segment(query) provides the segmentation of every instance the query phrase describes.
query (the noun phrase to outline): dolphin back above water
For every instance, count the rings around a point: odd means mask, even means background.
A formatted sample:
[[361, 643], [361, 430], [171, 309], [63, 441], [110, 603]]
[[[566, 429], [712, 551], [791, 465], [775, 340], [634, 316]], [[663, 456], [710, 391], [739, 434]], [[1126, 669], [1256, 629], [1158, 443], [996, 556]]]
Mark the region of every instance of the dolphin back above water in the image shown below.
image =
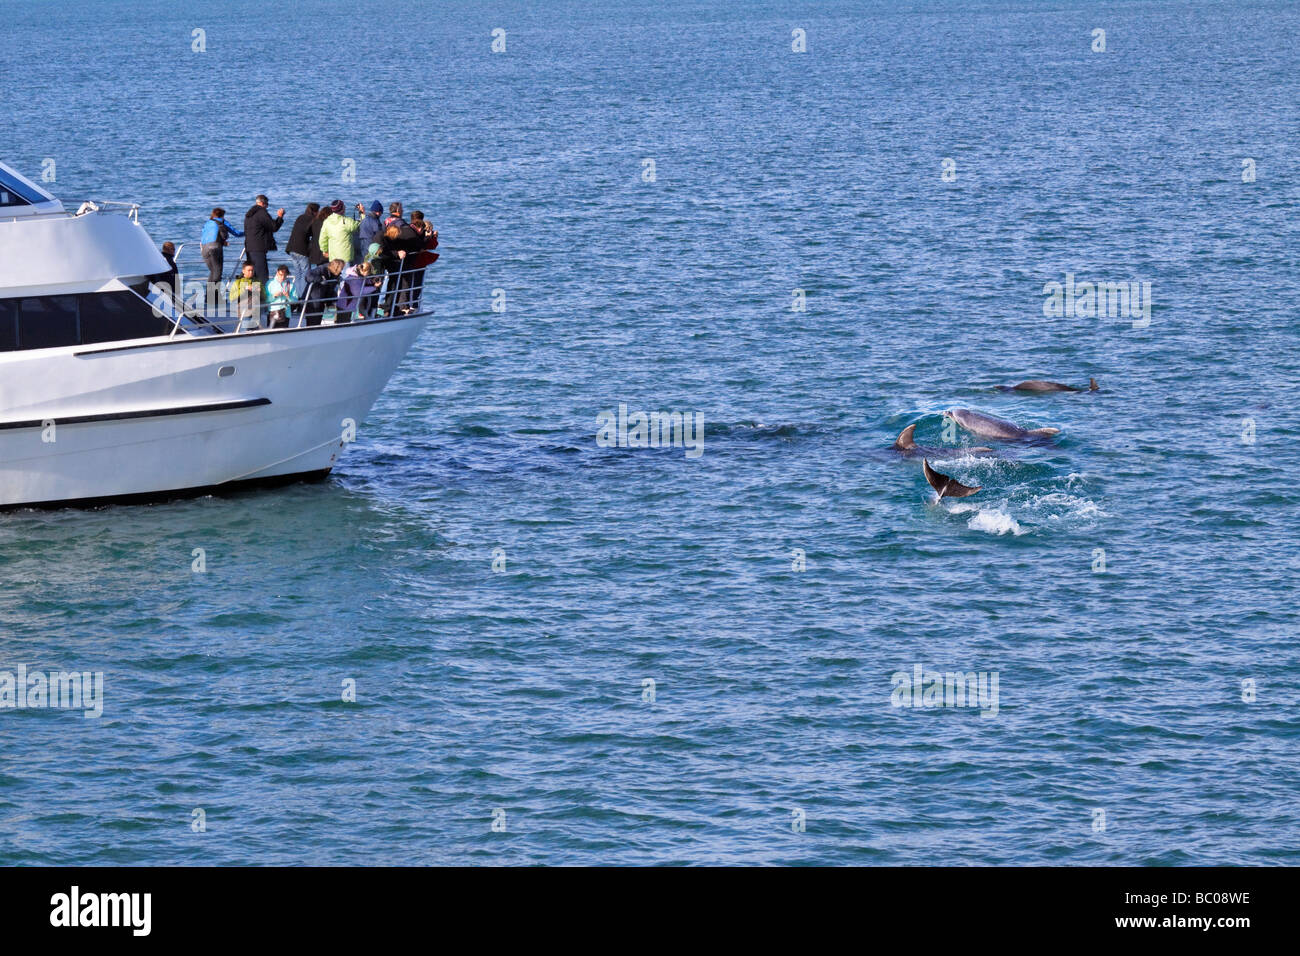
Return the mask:
[[[1027, 380], [1012, 386], [996, 386], [1001, 391], [1014, 391], [1034, 393], [1067, 392], [1083, 391], [1082, 388], [1055, 382], [1043, 380]], [[1094, 378], [1090, 378], [1087, 391], [1097, 391], [1100, 387]]]
[[956, 408], [944, 412], [944, 417], [955, 421], [958, 425], [976, 435], [987, 438], [1008, 441], [1019, 441], [1048, 438], [1058, 434], [1060, 429], [1049, 427], [1034, 429], [1025, 429], [1011, 422], [965, 408]]
[[918, 457], [927, 458], [933, 457], [937, 459], [956, 457], [967, 455], [993, 455], [993, 449], [986, 447], [976, 447], [954, 446], [948, 448], [916, 445], [914, 438], [914, 433], [917, 426], [914, 422], [905, 428], [900, 434], [893, 445], [893, 449], [905, 457], [912, 458]]
[[972, 495], [981, 490], [981, 486], [966, 486], [949, 476], [936, 471], [929, 465], [928, 460], [923, 459], [923, 471], [927, 481], [936, 492], [939, 500], [945, 497], [964, 497]]

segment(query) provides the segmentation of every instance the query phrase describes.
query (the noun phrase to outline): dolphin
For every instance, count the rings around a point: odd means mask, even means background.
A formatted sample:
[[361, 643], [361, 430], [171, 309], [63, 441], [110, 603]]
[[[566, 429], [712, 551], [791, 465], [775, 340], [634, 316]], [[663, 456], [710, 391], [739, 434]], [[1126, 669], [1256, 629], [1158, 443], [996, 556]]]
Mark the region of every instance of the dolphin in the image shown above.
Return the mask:
[[914, 441], [914, 432], [917, 427], [915, 423], [906, 427], [899, 435], [892, 447], [904, 457], [911, 458], [917, 457], [942, 459], [967, 455], [993, 455], [994, 449], [986, 447], [974, 447], [954, 446], [949, 448], [917, 445]]
[[927, 460], [923, 458], [923, 472], [928, 482], [937, 493], [937, 501], [945, 497], [964, 497], [972, 495], [981, 490], [981, 486], [970, 487], [962, 484], [951, 477], [938, 472], [931, 468]]
[[[1014, 391], [1034, 393], [1065, 392], [1071, 392], [1082, 391], [1082, 388], [1045, 380], [1027, 380], [1012, 386], [995, 386], [1000, 391]], [[1095, 391], [1100, 390], [1095, 378], [1090, 378], [1087, 391]]]
[[958, 408], [944, 411], [944, 417], [955, 421], [958, 425], [979, 436], [1007, 441], [1020, 441], [1046, 438], [1059, 434], [1060, 429], [1049, 427], [1034, 429], [1026, 429], [1004, 420], [965, 408]]

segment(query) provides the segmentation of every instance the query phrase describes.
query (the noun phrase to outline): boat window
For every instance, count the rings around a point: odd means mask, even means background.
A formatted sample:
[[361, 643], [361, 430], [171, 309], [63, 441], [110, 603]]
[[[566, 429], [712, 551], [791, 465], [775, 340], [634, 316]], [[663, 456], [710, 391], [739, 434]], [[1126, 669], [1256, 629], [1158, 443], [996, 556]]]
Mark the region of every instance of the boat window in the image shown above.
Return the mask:
[[121, 291], [79, 296], [80, 322], [80, 344], [88, 344], [165, 335], [171, 331], [172, 324], [169, 319], [154, 314], [152, 307], [132, 292]]
[[0, 351], [11, 351], [17, 349], [17, 320], [18, 312], [16, 299], [0, 299]]
[[9, 206], [17, 206], [37, 204], [48, 201], [46, 198], [4, 171], [0, 169], [0, 207]]
[[78, 344], [78, 328], [76, 296], [48, 296], [19, 299], [19, 347], [24, 350], [59, 347]]
[[0, 299], [0, 351], [29, 350], [121, 341], [167, 335], [172, 329], [171, 320], [155, 314], [153, 308], [134, 292], [117, 291], [90, 294]]

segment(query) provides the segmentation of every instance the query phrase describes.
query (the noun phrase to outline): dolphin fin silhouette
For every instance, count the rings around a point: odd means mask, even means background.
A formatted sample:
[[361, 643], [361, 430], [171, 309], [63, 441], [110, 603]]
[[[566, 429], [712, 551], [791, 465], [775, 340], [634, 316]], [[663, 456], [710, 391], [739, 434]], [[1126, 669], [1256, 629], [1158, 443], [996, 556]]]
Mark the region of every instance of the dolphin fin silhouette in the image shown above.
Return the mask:
[[951, 477], [938, 472], [931, 468], [927, 460], [923, 460], [923, 471], [927, 481], [937, 493], [939, 499], [945, 497], [964, 497], [972, 495], [980, 490], [982, 486], [970, 487], [962, 484]]
[[1089, 379], [1089, 391], [1096, 391], [1100, 388], [1094, 377]]
[[892, 447], [897, 450], [906, 450], [915, 447], [914, 434], [916, 423], [907, 426], [900, 434]]

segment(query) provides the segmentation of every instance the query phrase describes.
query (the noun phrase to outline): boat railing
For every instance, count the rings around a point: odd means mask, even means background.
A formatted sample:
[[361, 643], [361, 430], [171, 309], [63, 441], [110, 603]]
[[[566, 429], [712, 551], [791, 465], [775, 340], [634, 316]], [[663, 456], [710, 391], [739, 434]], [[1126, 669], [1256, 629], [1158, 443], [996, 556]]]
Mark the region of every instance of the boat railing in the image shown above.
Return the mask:
[[136, 203], [104, 200], [85, 200], [79, 207], [74, 217], [90, 214], [126, 214], [134, 223], [139, 224], [138, 214], [140, 206]]
[[143, 296], [135, 287], [126, 287], [128, 291], [147, 306], [151, 308], [158, 317], [171, 320], [172, 324], [168, 337], [173, 337], [181, 330], [183, 321], [190, 321], [195, 327], [210, 326], [209, 334], [220, 334], [220, 328], [209, 321], [200, 310], [189, 309], [173, 290], [166, 288], [164, 284], [151, 283], [149, 287], [151, 297]]
[[[342, 282], [358, 277], [346, 273], [322, 282], [310, 281], [302, 292], [282, 301], [266, 298], [264, 283], [255, 285], [252, 294], [231, 296], [232, 282], [209, 283], [205, 280], [180, 281], [181, 290], [172, 290], [158, 284], [151, 287], [152, 298], [144, 299], [160, 317], [171, 320], [170, 338], [182, 332], [198, 335], [244, 334], [276, 328], [293, 328], [337, 322], [340, 312], [345, 311], [352, 317], [364, 312], [366, 318], [389, 317], [420, 312], [426, 269], [406, 269], [404, 258], [396, 270], [379, 272], [363, 277], [365, 281], [358, 294], [346, 296], [357, 301], [352, 310], [339, 309]], [[196, 296], [186, 297], [182, 290], [188, 285], [196, 290]]]

